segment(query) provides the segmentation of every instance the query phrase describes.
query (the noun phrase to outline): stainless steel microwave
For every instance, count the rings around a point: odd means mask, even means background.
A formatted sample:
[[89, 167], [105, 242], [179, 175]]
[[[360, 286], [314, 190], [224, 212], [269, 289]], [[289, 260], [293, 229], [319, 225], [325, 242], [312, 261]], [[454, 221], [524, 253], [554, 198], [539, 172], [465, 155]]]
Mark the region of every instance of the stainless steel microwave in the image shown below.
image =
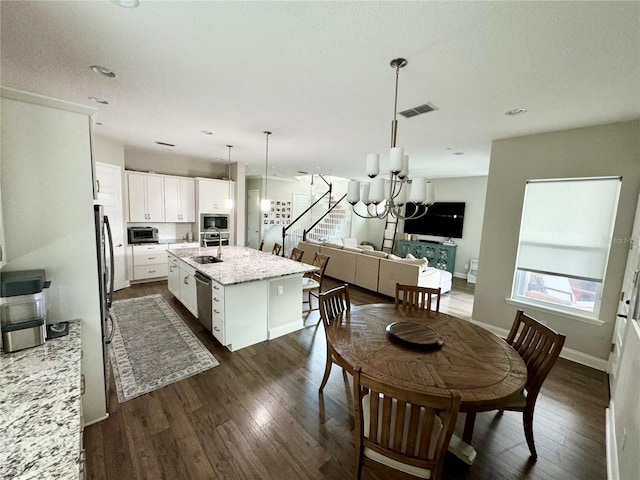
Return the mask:
[[203, 232], [210, 228], [216, 228], [222, 231], [228, 231], [229, 227], [229, 215], [221, 214], [209, 214], [201, 213], [200, 223], [201, 231]]
[[159, 240], [158, 235], [158, 229], [154, 227], [140, 227], [135, 226], [131, 227], [128, 227], [128, 244], [151, 243], [158, 243]]

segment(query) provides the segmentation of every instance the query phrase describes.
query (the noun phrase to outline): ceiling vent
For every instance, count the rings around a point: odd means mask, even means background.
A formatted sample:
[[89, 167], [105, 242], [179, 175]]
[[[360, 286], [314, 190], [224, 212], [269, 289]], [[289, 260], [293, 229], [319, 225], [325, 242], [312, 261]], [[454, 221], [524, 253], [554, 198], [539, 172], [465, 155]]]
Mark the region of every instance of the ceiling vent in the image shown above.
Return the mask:
[[410, 118], [415, 116], [433, 111], [439, 109], [431, 103], [427, 103], [401, 112], [398, 112], [405, 117]]
[[175, 144], [166, 143], [164, 142], [156, 141], [155, 143], [162, 146], [171, 147], [175, 147]]

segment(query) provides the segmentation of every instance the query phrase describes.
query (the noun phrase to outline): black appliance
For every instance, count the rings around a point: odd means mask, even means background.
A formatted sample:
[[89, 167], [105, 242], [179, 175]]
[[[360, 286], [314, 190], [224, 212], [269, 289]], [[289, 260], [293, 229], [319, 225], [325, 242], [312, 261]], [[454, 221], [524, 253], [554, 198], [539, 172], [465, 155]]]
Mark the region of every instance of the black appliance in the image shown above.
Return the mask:
[[200, 231], [204, 231], [210, 228], [216, 228], [222, 231], [227, 231], [229, 228], [229, 215], [221, 214], [209, 214], [201, 213]]
[[158, 243], [159, 239], [158, 234], [158, 229], [154, 227], [149, 227], [133, 226], [127, 228], [128, 236], [128, 244], [151, 243]]
[[[455, 238], [462, 238], [465, 208], [465, 202], [436, 202], [428, 208], [426, 214], [420, 218], [416, 219], [405, 219], [404, 232], [410, 234], [417, 234]], [[425, 208], [409, 202], [406, 206], [406, 215], [411, 215], [418, 207], [420, 214]]]
[[101, 324], [103, 344], [103, 358], [107, 412], [108, 410], [108, 397], [109, 375], [110, 373], [108, 348], [114, 332], [113, 321], [110, 311], [114, 286], [114, 258], [113, 241], [108, 216], [103, 214], [103, 207], [100, 205], [94, 205], [94, 214], [97, 249], [97, 256], [99, 279], [101, 320]]

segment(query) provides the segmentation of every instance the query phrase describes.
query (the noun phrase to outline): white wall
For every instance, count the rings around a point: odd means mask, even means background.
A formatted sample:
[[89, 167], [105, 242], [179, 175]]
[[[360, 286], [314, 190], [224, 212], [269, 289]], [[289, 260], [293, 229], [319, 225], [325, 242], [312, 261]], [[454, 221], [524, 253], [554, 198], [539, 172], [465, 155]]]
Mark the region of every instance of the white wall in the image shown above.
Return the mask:
[[[86, 392], [83, 398], [83, 410], [86, 422], [98, 420], [106, 415], [104, 383], [96, 241], [93, 208], [92, 165], [90, 148], [88, 115], [64, 110], [71, 105], [57, 101], [58, 109], [6, 98], [2, 98], [2, 191], [8, 262], [4, 270], [45, 269], [47, 278], [53, 282], [49, 291], [49, 323], [79, 318], [82, 322], [82, 367], [86, 383]], [[32, 101], [37, 102], [42, 99], [33, 97]]]
[[630, 238], [635, 207], [640, 186], [640, 121], [634, 121], [493, 141], [480, 252], [480, 261], [472, 319], [476, 321], [507, 330], [515, 319], [516, 306], [506, 303], [505, 298], [510, 297], [514, 271], [525, 184], [528, 179], [604, 176], [622, 176], [623, 180], [610, 257], [606, 274], [599, 318], [605, 324], [594, 325], [557, 315], [548, 311], [529, 311], [532, 315], [567, 336], [565, 351], [572, 350], [586, 362], [604, 362], [608, 356], [628, 250], [626, 242], [618, 240]]
[[124, 149], [126, 169], [144, 171], [150, 171], [156, 173], [180, 176], [193, 177], [202, 177], [224, 179], [228, 177], [226, 163], [219, 162], [158, 150], [146, 150], [125, 146]]

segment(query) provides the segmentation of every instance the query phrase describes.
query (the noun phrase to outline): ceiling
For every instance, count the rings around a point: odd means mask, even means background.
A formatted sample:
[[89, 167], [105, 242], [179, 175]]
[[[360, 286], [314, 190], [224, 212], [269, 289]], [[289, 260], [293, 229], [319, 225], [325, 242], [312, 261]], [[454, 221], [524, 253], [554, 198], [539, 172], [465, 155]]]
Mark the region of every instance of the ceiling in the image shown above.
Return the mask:
[[[265, 171], [265, 129], [273, 132], [269, 140], [270, 175], [293, 176], [300, 171], [364, 179], [366, 153], [380, 152], [382, 168], [387, 165], [393, 107], [395, 72], [388, 64], [392, 58], [405, 57], [409, 64], [399, 72], [398, 111], [431, 102], [438, 110], [408, 119], [398, 115], [398, 143], [410, 156], [411, 175], [432, 178], [487, 175], [491, 140], [640, 118], [640, 2], [262, 2], [140, 1], [139, 8], [124, 8], [108, 1], [1, 1], [1, 85], [98, 107], [96, 132], [131, 146], [166, 153], [155, 141], [174, 143], [173, 153], [227, 162], [227, 144], [233, 144], [232, 161], [246, 162], [248, 175]], [[118, 75], [109, 79], [88, 69], [92, 65], [108, 67]], [[505, 110], [527, 108], [525, 115], [505, 116]], [[97, 105], [88, 100], [89, 95], [104, 98], [110, 105]]]

